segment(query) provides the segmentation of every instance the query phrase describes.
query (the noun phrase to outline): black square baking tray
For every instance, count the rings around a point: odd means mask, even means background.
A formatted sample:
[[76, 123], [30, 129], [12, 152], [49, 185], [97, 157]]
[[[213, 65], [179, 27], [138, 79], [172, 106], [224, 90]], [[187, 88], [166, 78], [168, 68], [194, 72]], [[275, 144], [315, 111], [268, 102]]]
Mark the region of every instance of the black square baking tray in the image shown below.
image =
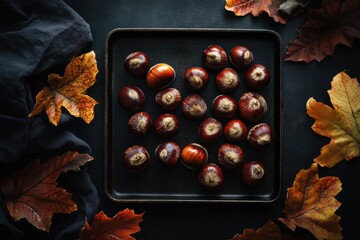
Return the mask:
[[[278, 34], [269, 30], [206, 29], [115, 29], [108, 34], [105, 45], [105, 69], [106, 75], [105, 98], [105, 191], [109, 198], [116, 202], [167, 202], [262, 203], [269, 203], [275, 201], [280, 194], [281, 182], [282, 150], [282, 57], [281, 40]], [[127, 85], [135, 85], [142, 89], [146, 97], [145, 106], [143, 110], [149, 113], [154, 121], [160, 114], [164, 113], [154, 102], [156, 92], [148, 87], [144, 78], [135, 77], [126, 71], [123, 66], [123, 61], [131, 52], [142, 51], [148, 54], [152, 65], [163, 62], [172, 66], [176, 72], [176, 78], [170, 86], [178, 89], [184, 98], [191, 93], [184, 85], [183, 76], [187, 68], [194, 66], [202, 66], [202, 52], [210, 45], [220, 45], [228, 54], [235, 45], [242, 45], [248, 47], [254, 54], [254, 63], [261, 63], [268, 67], [271, 75], [271, 83], [262, 90], [258, 92], [265, 97], [268, 105], [268, 110], [265, 116], [261, 121], [269, 124], [273, 131], [273, 142], [265, 148], [260, 150], [251, 149], [245, 141], [239, 144], [243, 149], [245, 156], [244, 162], [256, 160], [264, 164], [266, 171], [265, 179], [260, 185], [254, 188], [245, 187], [241, 180], [241, 169], [229, 170], [224, 170], [225, 181], [222, 187], [215, 191], [209, 191], [202, 188], [198, 182], [198, 172], [190, 170], [180, 163], [175, 168], [170, 169], [161, 164], [154, 156], [156, 146], [166, 140], [157, 136], [153, 131], [145, 137], [136, 137], [128, 130], [127, 123], [132, 114], [122, 109], [118, 102], [117, 94], [121, 87]], [[150, 164], [140, 173], [136, 174], [127, 172], [123, 165], [122, 158], [125, 149], [133, 145], [143, 145], [148, 149], [151, 159]], [[185, 119], [178, 107], [173, 113], [180, 119], [180, 131], [169, 140], [177, 142], [181, 148], [190, 143], [195, 142], [199, 143], [197, 128], [201, 121], [190, 121]], [[208, 111], [206, 117], [212, 117], [211, 104], [215, 97], [220, 94], [216, 89], [214, 80], [217, 73], [209, 71], [210, 79], [208, 86], [200, 94], [208, 104]], [[238, 70], [241, 81], [240, 88], [230, 95], [237, 101], [244, 92], [251, 91], [244, 83], [245, 70]], [[215, 144], [205, 145], [209, 154], [209, 162], [216, 162], [217, 148], [226, 141], [223, 139]], [[247, 124], [249, 128], [256, 124]], [[228, 60], [227, 67], [232, 67]]]

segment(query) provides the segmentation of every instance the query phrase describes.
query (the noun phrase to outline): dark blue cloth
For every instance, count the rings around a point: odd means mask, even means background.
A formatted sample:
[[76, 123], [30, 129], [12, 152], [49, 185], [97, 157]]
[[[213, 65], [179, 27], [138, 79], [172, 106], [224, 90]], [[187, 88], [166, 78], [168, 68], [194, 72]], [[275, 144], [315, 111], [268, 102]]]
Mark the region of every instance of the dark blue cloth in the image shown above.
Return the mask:
[[[65, 66], [73, 56], [79, 55], [92, 41], [90, 27], [80, 16], [62, 1], [58, 0], [34, 0], [30, 1], [16, 0], [0, 0], [0, 179], [13, 172], [23, 167], [36, 157], [45, 158], [71, 150], [89, 154], [91, 150], [87, 143], [80, 139], [73, 133], [77, 120], [65, 113], [57, 127], [50, 124], [45, 113], [29, 119], [28, 114], [32, 111], [34, 103], [34, 96], [46, 82], [46, 72], [58, 66]], [[42, 233], [23, 220], [16, 223], [12, 222], [5, 207], [4, 200], [0, 194], [0, 239], [35, 239], [33, 235], [37, 235], [36, 239], [72, 239], [77, 237], [86, 217], [91, 219], [98, 209], [99, 201], [97, 191], [91, 180], [84, 166], [80, 172], [61, 174], [60, 185], [73, 194], [79, 210], [67, 216], [55, 215], [50, 234]]]

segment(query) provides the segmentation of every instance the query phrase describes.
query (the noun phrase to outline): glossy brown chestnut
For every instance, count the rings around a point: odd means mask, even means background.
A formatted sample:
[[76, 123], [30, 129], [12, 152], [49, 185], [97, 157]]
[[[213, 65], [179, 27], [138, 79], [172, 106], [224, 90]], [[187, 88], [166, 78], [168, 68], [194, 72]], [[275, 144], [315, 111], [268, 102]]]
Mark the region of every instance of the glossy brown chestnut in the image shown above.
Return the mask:
[[168, 138], [172, 136], [178, 131], [179, 127], [179, 123], [178, 119], [175, 115], [165, 113], [167, 114], [161, 114], [156, 120], [154, 124], [154, 126], [155, 132], [158, 136]]
[[190, 119], [200, 119], [204, 117], [207, 111], [207, 105], [204, 100], [200, 95], [196, 94], [193, 94], [188, 96], [183, 100], [182, 105], [182, 109], [181, 109], [184, 116]]
[[181, 152], [180, 148], [178, 144], [174, 142], [163, 142], [158, 145], [155, 151], [155, 155], [165, 166], [170, 167], [175, 167], [177, 164], [179, 160]]
[[245, 81], [248, 86], [256, 90], [259, 90], [265, 87], [270, 81], [271, 77], [269, 71], [267, 67], [261, 64], [252, 64], [246, 73], [245, 76]]
[[219, 121], [214, 118], [207, 118], [199, 125], [198, 130], [198, 135], [202, 143], [207, 143], [205, 144], [212, 143], [213, 143], [217, 141], [221, 138], [222, 134], [222, 125]]
[[176, 75], [175, 70], [169, 65], [165, 63], [159, 63], [151, 67], [146, 76], [146, 81], [149, 86], [153, 89], [155, 90], [159, 90], [164, 88], [171, 84], [174, 79], [175, 79]]
[[137, 51], [132, 53], [127, 56], [124, 62], [124, 65], [125, 69], [131, 73], [136, 76], [145, 76], [148, 71], [150, 67], [150, 61], [148, 56], [146, 53], [139, 51]]
[[231, 49], [229, 57], [232, 64], [239, 69], [242, 69], [249, 65], [253, 60], [253, 55], [251, 51], [247, 48], [243, 46], [236, 46]]
[[244, 164], [242, 171], [242, 178], [243, 182], [246, 186], [253, 187], [259, 185], [259, 183], [263, 180], [265, 175], [265, 171], [264, 166], [260, 163], [256, 161], [252, 161]]
[[205, 49], [203, 53], [203, 63], [205, 67], [211, 70], [219, 70], [224, 67], [227, 61], [227, 57], [226, 53], [223, 48], [217, 45], [211, 45]]
[[218, 150], [217, 158], [219, 162], [219, 164], [225, 168], [230, 169], [236, 168], [242, 164], [244, 158], [244, 154], [242, 148], [239, 146], [232, 144], [224, 143], [226, 144], [222, 144]]
[[136, 173], [141, 171], [148, 165], [150, 158], [150, 156], [147, 150], [144, 146], [134, 145], [134, 146], [127, 148], [125, 152], [124, 151], [123, 162], [125, 166], [125, 167], [128, 171]]
[[144, 105], [145, 103], [145, 96], [141, 89], [135, 86], [124, 86], [119, 90], [118, 95], [118, 100], [120, 104], [126, 111], [133, 112], [139, 111]]
[[174, 88], [168, 88], [161, 91], [156, 94], [155, 101], [163, 110], [170, 111], [174, 110], [177, 108], [181, 101], [181, 96], [180, 91]]
[[144, 112], [137, 112], [139, 113], [135, 113], [132, 117], [131, 116], [128, 122], [128, 126], [131, 132], [136, 135], [139, 136], [140, 136], [144, 135], [148, 133], [152, 126], [152, 121], [151, 117], [148, 113]]
[[269, 125], [265, 123], [260, 123], [250, 129], [247, 136], [247, 139], [251, 147], [258, 148], [263, 147], [270, 144], [272, 141], [272, 131]]
[[207, 85], [209, 80], [209, 76], [207, 72], [204, 68], [198, 67], [192, 67], [188, 69], [187, 70], [184, 75], [185, 86], [191, 90], [197, 92], [203, 90]]
[[224, 176], [220, 167], [217, 165], [213, 163], [208, 163], [210, 164], [205, 165], [200, 172], [198, 178], [200, 185], [207, 189], [213, 190], [218, 188], [223, 184], [224, 180]]
[[232, 143], [237, 143], [242, 141], [247, 135], [247, 131], [248, 131], [247, 127], [242, 121], [238, 119], [234, 119], [227, 123], [224, 128], [224, 136], [226, 140]]
[[207, 150], [201, 145], [196, 143], [192, 143], [184, 147], [181, 153], [181, 162], [188, 168], [194, 170], [199, 170], [206, 164], [208, 159], [208, 155]]
[[212, 107], [213, 113], [216, 118], [219, 119], [223, 120], [224, 119], [229, 119], [233, 118], [236, 114], [237, 110], [237, 105], [235, 100], [231, 97], [227, 95], [219, 95], [213, 100]]
[[240, 80], [239, 76], [236, 71], [231, 68], [225, 68], [217, 74], [215, 81], [216, 86], [219, 92], [224, 93], [229, 93], [233, 92], [239, 88], [240, 84]]
[[240, 97], [238, 106], [239, 106], [240, 115], [242, 119], [248, 122], [255, 122], [260, 120], [265, 114], [267, 110], [267, 105], [266, 101], [263, 96], [257, 93], [252, 92], [248, 92], [246, 93], [245, 93]]

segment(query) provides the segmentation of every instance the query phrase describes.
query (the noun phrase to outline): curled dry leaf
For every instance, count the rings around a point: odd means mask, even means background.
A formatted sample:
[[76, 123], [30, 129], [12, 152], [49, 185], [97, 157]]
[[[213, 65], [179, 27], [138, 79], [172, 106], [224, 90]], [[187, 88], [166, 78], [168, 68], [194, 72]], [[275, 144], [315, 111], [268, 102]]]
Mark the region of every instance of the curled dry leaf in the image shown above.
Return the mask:
[[360, 155], [360, 88], [359, 83], [356, 78], [350, 78], [345, 72], [341, 72], [334, 77], [331, 83], [332, 88], [328, 92], [333, 108], [315, 100], [311, 97], [306, 104], [307, 114], [315, 120], [312, 128], [316, 133], [331, 139], [330, 143], [322, 147], [320, 156], [316, 157], [315, 161], [323, 167], [332, 167], [343, 159], [350, 160]]
[[278, 9], [283, 0], [249, 0], [251, 1], [245, 0], [226, 0], [225, 10], [232, 11], [234, 12], [236, 16], [244, 16], [250, 13], [254, 16], [256, 17], [265, 12], [277, 22], [284, 24], [286, 23], [286, 21], [283, 17], [278, 14]]
[[53, 214], [60, 213], [64, 214], [73, 212], [77, 210], [77, 205], [71, 199], [72, 195], [64, 189], [57, 186], [56, 180], [61, 173], [71, 170], [78, 171], [80, 166], [94, 159], [89, 154], [80, 154], [76, 152], [68, 152], [52, 158], [42, 164], [37, 160], [32, 162], [25, 168], [11, 175], [0, 182], [0, 188], [3, 194], [9, 213], [14, 222], [24, 218], [35, 227], [46, 232], [50, 231], [51, 222]]
[[132, 240], [136, 239], [129, 235], [139, 232], [141, 229], [138, 224], [142, 221], [143, 214], [135, 214], [133, 210], [125, 209], [117, 214], [112, 218], [108, 217], [102, 212], [98, 213], [94, 218], [91, 228], [87, 221], [84, 226], [80, 233], [80, 240], [96, 240], [117, 239]]
[[96, 76], [98, 72], [97, 65], [94, 52], [93, 51], [74, 58], [73, 58], [67, 66], [63, 77], [57, 74], [49, 74], [48, 79], [49, 87], [45, 87], [36, 95], [36, 102], [33, 111], [28, 115], [31, 117], [40, 113], [45, 110], [51, 123], [57, 126], [61, 117], [61, 107], [65, 107], [69, 112], [72, 115], [76, 117], [81, 117], [86, 123], [90, 123], [94, 117], [94, 107], [98, 102], [86, 94], [86, 90], [94, 84], [96, 80]]
[[278, 226], [273, 221], [269, 220], [268, 221], [265, 225], [260, 228], [256, 230], [250, 229], [248, 228], [243, 231], [243, 234], [238, 234], [234, 236], [231, 240], [263, 240], [267, 239], [276, 240], [282, 240], [282, 235], [280, 230]]
[[298, 31], [298, 35], [294, 40], [289, 43], [285, 58], [286, 61], [304, 61], [307, 63], [313, 60], [320, 61], [329, 55], [333, 55], [336, 45], [341, 44], [351, 47], [354, 38], [360, 38], [360, 0], [327, 0], [322, 2], [322, 8], [309, 10], [309, 19]]
[[297, 174], [292, 187], [288, 189], [287, 197], [283, 211], [285, 218], [279, 218], [284, 224], [292, 230], [295, 231], [297, 226], [308, 230], [318, 239], [322, 239], [333, 240], [342, 239], [342, 229], [339, 223], [340, 217], [335, 214], [335, 211], [340, 207], [341, 203], [336, 200], [335, 197], [342, 189], [340, 180], [336, 177], [331, 176], [320, 178], [318, 176], [318, 166], [315, 162], [309, 170], [302, 170]]

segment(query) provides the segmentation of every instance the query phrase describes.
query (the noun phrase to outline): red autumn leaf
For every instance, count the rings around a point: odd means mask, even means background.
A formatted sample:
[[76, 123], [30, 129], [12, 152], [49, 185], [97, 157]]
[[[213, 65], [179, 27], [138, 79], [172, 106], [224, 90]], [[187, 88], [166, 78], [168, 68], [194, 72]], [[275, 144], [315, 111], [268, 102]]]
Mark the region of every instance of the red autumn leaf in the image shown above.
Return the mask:
[[130, 235], [140, 231], [139, 223], [142, 221], [143, 214], [135, 214], [133, 210], [126, 209], [116, 214], [113, 218], [108, 217], [102, 212], [98, 213], [94, 218], [91, 227], [86, 220], [84, 228], [80, 232], [80, 240], [104, 240], [111, 239], [132, 240], [136, 239]]
[[341, 44], [351, 47], [354, 38], [360, 38], [360, 0], [323, 0], [321, 9], [315, 9], [309, 10], [309, 20], [298, 30], [299, 34], [294, 40], [289, 43], [285, 58], [286, 61], [304, 61], [307, 63], [313, 60], [320, 61], [329, 55], [333, 56], [336, 45]]
[[50, 231], [51, 222], [53, 214], [58, 213], [70, 213], [77, 210], [77, 206], [71, 199], [72, 195], [64, 189], [57, 186], [56, 180], [61, 173], [71, 170], [78, 171], [80, 166], [93, 159], [89, 154], [80, 154], [76, 152], [68, 152], [61, 155], [53, 157], [42, 164], [37, 160], [32, 162], [26, 167], [20, 171], [16, 172], [0, 182], [0, 188], [3, 194], [9, 213], [14, 222], [24, 218], [35, 227], [46, 232]]
[[281, 240], [282, 236], [281, 232], [279, 228], [273, 221], [269, 220], [265, 225], [260, 228], [256, 230], [250, 229], [248, 228], [243, 231], [243, 234], [239, 235], [240, 234], [235, 235], [231, 240], [264, 240], [268, 239], [275, 240]]
[[225, 10], [232, 11], [234, 12], [236, 16], [244, 16], [250, 13], [257, 18], [260, 14], [265, 12], [277, 22], [284, 24], [286, 23], [286, 20], [278, 14], [278, 9], [283, 0], [230, 0], [226, 0]]

